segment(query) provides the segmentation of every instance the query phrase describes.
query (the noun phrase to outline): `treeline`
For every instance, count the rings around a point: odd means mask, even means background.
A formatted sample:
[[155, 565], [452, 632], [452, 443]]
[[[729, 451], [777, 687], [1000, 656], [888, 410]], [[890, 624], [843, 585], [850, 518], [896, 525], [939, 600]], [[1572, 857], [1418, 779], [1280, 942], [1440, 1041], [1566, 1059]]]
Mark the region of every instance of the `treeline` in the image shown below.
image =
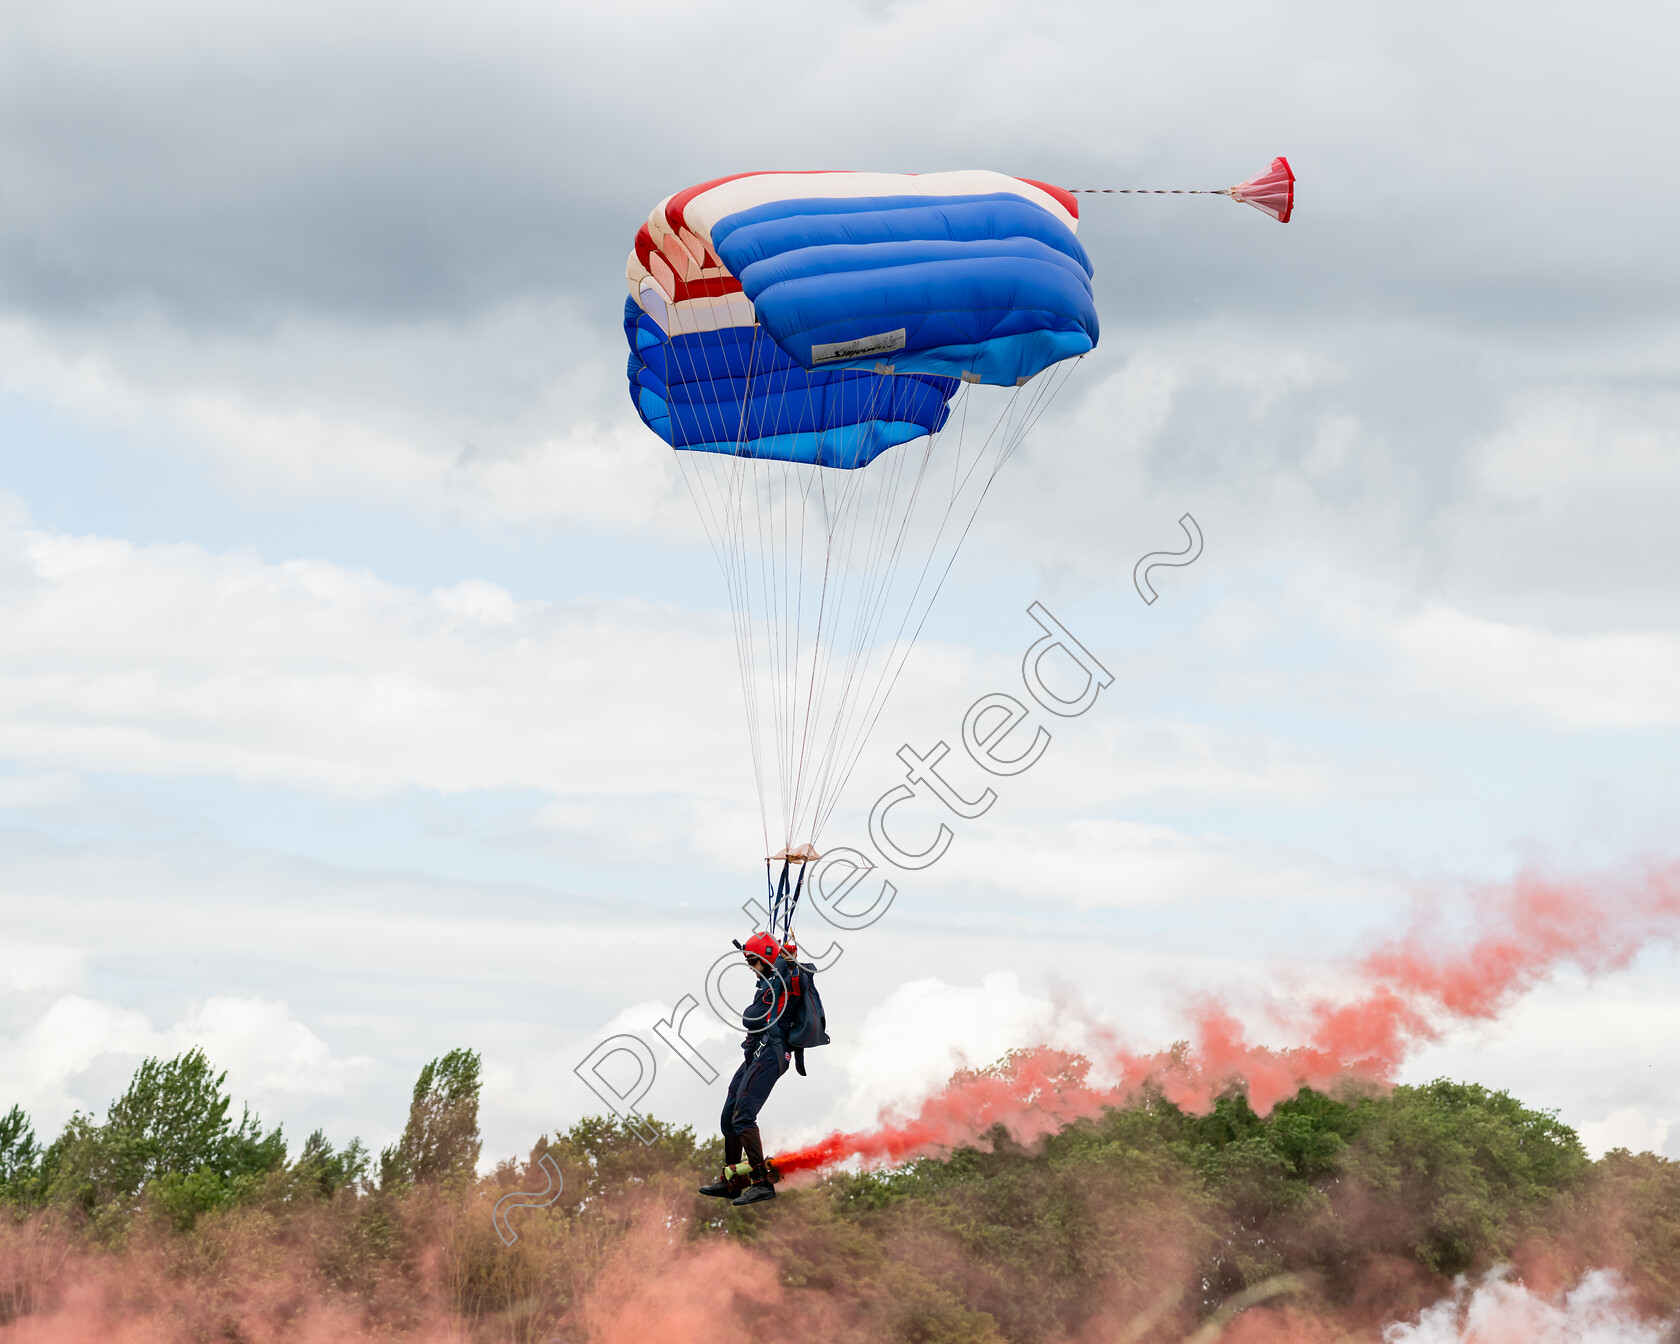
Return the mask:
[[[582, 1120], [480, 1178], [479, 1057], [457, 1049], [421, 1070], [402, 1138], [375, 1158], [356, 1140], [338, 1149], [316, 1132], [291, 1156], [283, 1138], [233, 1102], [202, 1052], [144, 1064], [102, 1120], [76, 1115], [52, 1144], [40, 1145], [16, 1107], [0, 1123], [0, 1327], [73, 1314], [90, 1336], [133, 1326], [141, 1339], [260, 1340], [441, 1336], [526, 1342], [721, 1339], [976, 1344], [1239, 1339], [1377, 1340], [1383, 1323], [1411, 1315], [1450, 1291], [1453, 1277], [1508, 1264], [1542, 1292], [1569, 1286], [1588, 1268], [1618, 1268], [1640, 1310], [1654, 1318], [1680, 1313], [1680, 1163], [1618, 1151], [1592, 1163], [1568, 1126], [1501, 1093], [1453, 1082], [1334, 1097], [1306, 1090], [1259, 1118], [1236, 1091], [1197, 1117], [1154, 1095], [1023, 1148], [999, 1130], [980, 1146], [885, 1173], [835, 1175], [745, 1211], [693, 1193], [720, 1160], [716, 1142], [658, 1122], [650, 1145], [605, 1118]], [[547, 1206], [503, 1209], [517, 1240], [507, 1245], [491, 1215], [498, 1198], [549, 1186], [538, 1160], [547, 1154], [563, 1173], [563, 1190]]]
[[203, 1215], [244, 1205], [281, 1206], [307, 1200], [329, 1200], [340, 1191], [363, 1194], [397, 1191], [420, 1181], [473, 1179], [480, 1151], [477, 1117], [481, 1062], [475, 1052], [459, 1049], [424, 1066], [416, 1085], [402, 1140], [381, 1152], [374, 1177], [370, 1156], [358, 1138], [337, 1150], [319, 1129], [310, 1135], [292, 1160], [281, 1128], [266, 1132], [246, 1106], [235, 1124], [225, 1073], [216, 1073], [201, 1048], [167, 1061], [147, 1058], [101, 1122], [78, 1111], [51, 1145], [41, 1146], [27, 1115], [15, 1104], [0, 1121], [0, 1196], [15, 1218], [44, 1210], [68, 1216], [70, 1224], [102, 1245], [121, 1246], [136, 1219], [189, 1233]]

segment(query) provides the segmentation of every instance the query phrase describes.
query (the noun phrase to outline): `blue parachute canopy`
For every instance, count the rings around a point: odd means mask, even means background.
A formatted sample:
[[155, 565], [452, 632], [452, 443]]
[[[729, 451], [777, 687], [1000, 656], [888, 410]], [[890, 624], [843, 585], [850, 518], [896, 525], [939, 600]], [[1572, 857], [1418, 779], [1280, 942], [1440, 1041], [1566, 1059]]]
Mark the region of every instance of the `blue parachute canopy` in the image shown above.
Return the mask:
[[948, 415], [948, 401], [958, 386], [957, 379], [917, 376], [887, 376], [856, 370], [806, 372], [759, 328], [738, 326], [670, 337], [633, 299], [625, 301], [624, 324], [631, 351], [627, 367], [632, 397], [645, 423], [673, 448], [765, 458], [847, 469], [865, 466], [886, 449], [941, 429]]
[[1042, 209], [1012, 194], [928, 199], [919, 197], [778, 201], [730, 216], [712, 230], [716, 253], [739, 279], [767, 331], [806, 368], [885, 360], [902, 369], [1007, 384], [1024, 381], [1051, 364], [1091, 350], [1097, 331], [1089, 258], [1073, 233]]
[[1074, 234], [1078, 206], [1066, 191], [986, 171], [915, 175], [842, 173], [749, 173], [690, 188], [659, 204], [639, 231], [626, 269], [632, 296], [625, 313], [631, 397], [645, 423], [674, 448], [846, 468], [862, 467], [889, 448], [941, 429], [959, 381], [1016, 387], [1057, 362], [1089, 352], [1099, 336], [1088, 257]]

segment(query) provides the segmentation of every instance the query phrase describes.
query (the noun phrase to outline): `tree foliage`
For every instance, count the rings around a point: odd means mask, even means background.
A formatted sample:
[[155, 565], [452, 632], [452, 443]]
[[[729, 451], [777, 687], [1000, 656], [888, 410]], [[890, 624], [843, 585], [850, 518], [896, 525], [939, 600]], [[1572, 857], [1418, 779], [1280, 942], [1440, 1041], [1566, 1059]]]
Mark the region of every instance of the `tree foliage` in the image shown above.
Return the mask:
[[0, 1198], [15, 1205], [25, 1203], [39, 1178], [39, 1169], [42, 1153], [33, 1129], [21, 1106], [14, 1104], [6, 1115], [0, 1118]]
[[370, 1155], [359, 1138], [353, 1139], [343, 1150], [336, 1150], [318, 1128], [309, 1135], [291, 1169], [291, 1174], [299, 1191], [316, 1197], [329, 1199], [341, 1190], [352, 1190], [367, 1176], [371, 1163]]
[[285, 1164], [286, 1146], [280, 1127], [265, 1134], [258, 1119], [245, 1108], [237, 1125], [230, 1119], [231, 1097], [223, 1090], [226, 1074], [216, 1074], [202, 1050], [196, 1048], [168, 1061], [146, 1058], [123, 1095], [112, 1103], [102, 1124], [79, 1112], [41, 1157], [39, 1192], [44, 1201], [72, 1207], [102, 1224], [114, 1227], [141, 1205], [143, 1193], [164, 1216], [182, 1227], [190, 1226], [201, 1213], [233, 1203], [265, 1174]]
[[80, 1219], [98, 1238], [121, 1242], [132, 1219], [143, 1214], [179, 1231], [189, 1231], [204, 1214], [263, 1199], [286, 1200], [327, 1198], [365, 1175], [369, 1158], [359, 1139], [336, 1151], [319, 1131], [309, 1136], [295, 1164], [287, 1164], [287, 1147], [281, 1127], [265, 1132], [259, 1119], [244, 1107], [235, 1123], [225, 1073], [217, 1072], [200, 1048], [166, 1060], [147, 1058], [137, 1069], [124, 1093], [110, 1104], [103, 1121], [78, 1111], [53, 1143], [42, 1149], [22, 1108], [15, 1105], [0, 1121], [0, 1197], [18, 1214], [48, 1207]]
[[[652, 1119], [637, 1133], [613, 1118], [584, 1117], [478, 1180], [480, 1059], [464, 1048], [434, 1059], [419, 1072], [402, 1138], [381, 1154], [377, 1182], [358, 1139], [338, 1149], [316, 1130], [288, 1163], [283, 1141], [245, 1112], [236, 1124], [224, 1080], [199, 1051], [144, 1063], [101, 1122], [78, 1114], [44, 1150], [19, 1107], [0, 1117], [0, 1197], [20, 1216], [132, 1257], [136, 1245], [163, 1246], [182, 1338], [245, 1337], [217, 1316], [252, 1300], [251, 1277], [282, 1277], [273, 1294], [277, 1322], [306, 1289], [359, 1314], [368, 1335], [404, 1336], [440, 1301], [463, 1339], [595, 1338], [608, 1314], [673, 1267], [728, 1245], [771, 1273], [789, 1310], [741, 1318], [768, 1344], [1040, 1344], [1117, 1336], [1144, 1342], [1181, 1340], [1277, 1293], [1324, 1323], [1286, 1337], [1374, 1338], [1382, 1322], [1413, 1313], [1451, 1291], [1452, 1276], [1508, 1264], [1560, 1285], [1592, 1267], [1617, 1266], [1651, 1315], [1680, 1312], [1680, 1162], [1619, 1151], [1590, 1163], [1570, 1128], [1500, 1092], [1455, 1082], [1330, 1095], [1305, 1089], [1261, 1117], [1235, 1089], [1198, 1116], [1152, 1094], [1023, 1147], [1000, 1127], [972, 1146], [886, 1172], [834, 1174], [749, 1211], [693, 1193], [720, 1161], [719, 1141]], [[52, 1299], [48, 1289], [8, 1287], [0, 1253], [0, 1317]], [[510, 1193], [552, 1190], [545, 1156], [562, 1172], [562, 1189], [544, 1203], [530, 1196], [498, 1224], [491, 1213]]]
[[[1259, 1117], [1239, 1090], [1220, 1098], [1207, 1115], [1187, 1114], [1158, 1095], [1070, 1126], [1029, 1150], [998, 1129], [985, 1144], [884, 1174], [837, 1177], [758, 1237], [789, 1273], [812, 1286], [874, 1303], [880, 1338], [960, 1337], [979, 1328], [970, 1315], [926, 1305], [946, 1300], [982, 1314], [1003, 1339], [1035, 1344], [1096, 1331], [1098, 1318], [1164, 1312], [1182, 1337], [1220, 1304], [1269, 1284], [1308, 1281], [1327, 1308], [1354, 1314], [1373, 1283], [1391, 1285], [1386, 1307], [1413, 1310], [1445, 1293], [1453, 1273], [1485, 1270], [1542, 1240], [1591, 1201], [1592, 1170], [1575, 1135], [1551, 1114], [1527, 1109], [1507, 1095], [1471, 1085], [1440, 1082], [1378, 1094], [1331, 1096], [1306, 1089]], [[908, 1300], [924, 1302], [924, 1324], [912, 1327], [894, 1313]], [[859, 1278], [879, 1284], [878, 1291], [859, 1294]]]
[[380, 1153], [380, 1189], [395, 1190], [413, 1184], [458, 1184], [473, 1177], [482, 1147], [477, 1117], [481, 1084], [479, 1055], [469, 1049], [455, 1049], [423, 1066], [414, 1087], [407, 1124], [399, 1141]]
[[[563, 1207], [581, 1209], [592, 1203], [680, 1176], [685, 1185], [692, 1174], [722, 1164], [721, 1140], [715, 1138], [706, 1143], [699, 1142], [690, 1127], [680, 1127], [646, 1116], [640, 1134], [614, 1117], [589, 1116], [578, 1121], [568, 1129], [538, 1143], [530, 1155], [533, 1164], [544, 1152], [553, 1157], [564, 1179]], [[498, 1169], [498, 1175], [509, 1174], [506, 1167]]]

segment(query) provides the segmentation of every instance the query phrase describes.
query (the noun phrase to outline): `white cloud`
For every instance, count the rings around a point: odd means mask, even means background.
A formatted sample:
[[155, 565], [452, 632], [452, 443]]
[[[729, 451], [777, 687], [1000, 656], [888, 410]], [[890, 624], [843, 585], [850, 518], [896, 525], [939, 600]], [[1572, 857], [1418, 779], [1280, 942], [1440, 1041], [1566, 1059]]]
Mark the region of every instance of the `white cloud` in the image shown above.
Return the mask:
[[1680, 1049], [1680, 1004], [1673, 999], [1674, 952], [1671, 946], [1654, 948], [1629, 969], [1590, 980], [1573, 971], [1561, 972], [1503, 1012], [1496, 1021], [1464, 1025], [1439, 1043], [1419, 1052], [1406, 1066], [1402, 1081], [1417, 1083], [1439, 1077], [1466, 1079], [1508, 1091], [1529, 1106], [1557, 1109], [1595, 1156], [1618, 1143], [1660, 1152], [1673, 1143], [1665, 1118], [1680, 1114], [1680, 1088], [1668, 1063]]
[[[306, 1024], [296, 1020], [286, 1002], [216, 995], [194, 1006], [183, 1020], [158, 1029], [144, 1013], [108, 1000], [70, 993], [56, 999], [13, 1036], [0, 1038], [0, 1076], [6, 1078], [8, 1101], [23, 1105], [41, 1131], [49, 1133], [78, 1106], [99, 1113], [104, 1102], [86, 1096], [87, 1073], [98, 1064], [103, 1079], [125, 1074], [145, 1057], [171, 1058], [201, 1046], [215, 1067], [228, 1071], [227, 1086], [237, 1102], [248, 1101], [273, 1124], [275, 1114], [311, 1095], [343, 1096], [369, 1065], [366, 1057], [338, 1058]], [[13, 979], [13, 991], [36, 991], [45, 985]]]
[[40, 1128], [49, 1130], [63, 1121], [75, 1107], [67, 1085], [102, 1056], [115, 1053], [139, 1058], [156, 1038], [148, 1018], [136, 1010], [78, 995], [58, 998], [48, 1009], [11, 1039], [0, 1041], [0, 1070], [7, 1078], [13, 1098], [32, 1114]]
[[34, 943], [7, 936], [0, 936], [0, 991], [14, 996], [64, 990], [81, 984], [85, 975], [85, 958], [81, 950], [73, 947]]
[[246, 553], [211, 554], [191, 545], [136, 546], [108, 538], [70, 537], [36, 531], [0, 535], [0, 586], [8, 616], [0, 628], [0, 756], [55, 768], [228, 776], [364, 797], [415, 785], [447, 791], [508, 786], [595, 793], [691, 791], [728, 796], [715, 762], [734, 758], [734, 722], [714, 710], [736, 699], [729, 628], [718, 621], [633, 602], [550, 605], [517, 602], [505, 591], [476, 579], [428, 594], [322, 561], [263, 562]]
[[57, 807], [77, 801], [83, 795], [76, 775], [66, 772], [52, 772], [43, 774], [0, 776], [0, 808], [14, 808], [34, 810]]
[[[585, 366], [560, 373], [520, 352], [555, 344], [569, 325], [564, 317], [514, 305], [456, 323], [346, 325], [299, 319], [262, 333], [191, 337], [166, 323], [112, 319], [92, 337], [78, 330], [58, 333], [25, 318], [0, 321], [0, 382], [207, 467], [237, 496], [372, 500], [426, 514], [517, 523], [661, 528], [682, 537], [699, 536], [672, 456], [617, 403], [598, 396], [605, 374], [619, 372], [622, 360], [594, 354]], [[572, 330], [569, 344], [587, 349], [588, 338]]]
[[1482, 619], [1434, 603], [1381, 629], [1368, 624], [1365, 631], [1396, 657], [1392, 683], [1398, 695], [1458, 714], [1481, 715], [1563, 729], [1659, 729], [1680, 726], [1680, 633], [1605, 633], [1570, 635]]
[[289, 1099], [302, 1094], [342, 1095], [368, 1064], [366, 1056], [335, 1058], [327, 1045], [305, 1024], [294, 1019], [290, 1008], [284, 1001], [216, 995], [195, 1006], [186, 1019], [158, 1033], [172, 1055], [199, 1046], [216, 1065], [227, 1070], [231, 1087], [252, 1100]]
[[1671, 1122], [1654, 1118], [1641, 1107], [1631, 1106], [1614, 1109], [1601, 1121], [1585, 1123], [1579, 1126], [1579, 1134], [1590, 1156], [1596, 1159], [1612, 1149], [1624, 1148], [1634, 1152], [1661, 1152], [1671, 1128]]
[[[990, 892], [1007, 908], [1024, 899], [1045, 909], [1088, 911], [1098, 909], [1161, 910], [1205, 908], [1210, 900], [1250, 907], [1338, 903], [1377, 909], [1394, 901], [1404, 890], [1402, 879], [1393, 874], [1363, 873], [1301, 849], [1213, 834], [1193, 834], [1169, 826], [1090, 816], [1062, 819], [1038, 810], [1032, 820], [983, 822], [966, 829], [920, 883], [958, 883]], [[914, 818], [909, 804], [891, 812], [892, 826], [907, 848], [925, 848], [941, 815], [927, 806]]]

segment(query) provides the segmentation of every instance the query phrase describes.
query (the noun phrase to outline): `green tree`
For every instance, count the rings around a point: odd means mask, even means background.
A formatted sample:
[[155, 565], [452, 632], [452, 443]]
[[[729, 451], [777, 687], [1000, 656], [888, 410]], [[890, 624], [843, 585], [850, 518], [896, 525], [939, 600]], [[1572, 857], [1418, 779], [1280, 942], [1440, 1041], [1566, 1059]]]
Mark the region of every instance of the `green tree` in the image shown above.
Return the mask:
[[340, 1190], [353, 1189], [366, 1174], [370, 1165], [370, 1156], [359, 1138], [354, 1138], [343, 1150], [335, 1150], [322, 1131], [318, 1129], [308, 1137], [290, 1171], [294, 1191], [316, 1198], [329, 1199]]
[[30, 1202], [38, 1181], [42, 1152], [27, 1116], [19, 1105], [14, 1104], [9, 1112], [0, 1119], [0, 1199], [18, 1205], [25, 1205]]
[[1637, 1154], [1618, 1148], [1604, 1155], [1593, 1169], [1586, 1218], [1570, 1228], [1573, 1234], [1585, 1233], [1593, 1264], [1618, 1266], [1639, 1295], [1641, 1310], [1649, 1316], [1672, 1316], [1680, 1311], [1680, 1163], [1648, 1152]]
[[286, 1146], [280, 1127], [267, 1134], [246, 1107], [237, 1126], [230, 1120], [231, 1098], [224, 1090], [226, 1073], [216, 1073], [201, 1048], [195, 1048], [166, 1062], [150, 1057], [137, 1070], [123, 1096], [113, 1102], [102, 1125], [77, 1112], [42, 1161], [51, 1199], [76, 1206], [103, 1220], [118, 1219], [138, 1207], [142, 1193], [150, 1188], [161, 1209], [179, 1226], [189, 1226], [199, 1213], [229, 1204], [251, 1189], [263, 1174], [285, 1163]]
[[479, 1054], [468, 1049], [455, 1049], [423, 1066], [415, 1085], [408, 1119], [401, 1140], [381, 1152], [379, 1187], [387, 1191], [414, 1184], [458, 1183], [473, 1178], [481, 1148], [477, 1114], [481, 1084]]
[[1359, 1241], [1373, 1251], [1386, 1243], [1443, 1275], [1481, 1268], [1510, 1253], [1525, 1232], [1556, 1221], [1559, 1201], [1566, 1201], [1591, 1167], [1578, 1137], [1551, 1112], [1529, 1110], [1507, 1094], [1472, 1084], [1438, 1080], [1420, 1087], [1398, 1087], [1370, 1116], [1341, 1166], [1346, 1175], [1363, 1193], [1362, 1203], [1372, 1216], [1361, 1221]]
[[[878, 1175], [837, 1175], [731, 1233], [746, 1236], [777, 1259], [784, 1283], [834, 1295], [867, 1316], [872, 1339], [925, 1339], [995, 1329], [1014, 1344], [1036, 1344], [1092, 1331], [1094, 1310], [1154, 1324], [1150, 1338], [1184, 1337], [1241, 1295], [1306, 1274], [1325, 1300], [1348, 1304], [1407, 1259], [1446, 1292], [1447, 1278], [1576, 1228], [1591, 1169], [1575, 1135], [1551, 1114], [1526, 1109], [1507, 1095], [1471, 1085], [1440, 1082], [1377, 1093], [1301, 1091], [1260, 1117], [1239, 1089], [1225, 1094], [1203, 1115], [1188, 1114], [1154, 1093], [1021, 1147], [1000, 1127], [976, 1146]], [[1615, 1198], [1601, 1199], [1603, 1236], [1643, 1250], [1641, 1290], [1664, 1311], [1674, 1290], [1662, 1263], [1674, 1242], [1656, 1214], [1673, 1188], [1657, 1159], [1627, 1163]], [[971, 1314], [958, 1317], [938, 1305], [949, 1298]]]
[[[698, 1141], [692, 1129], [648, 1116], [642, 1118], [639, 1133], [612, 1116], [589, 1116], [533, 1147], [530, 1160], [534, 1163], [545, 1151], [555, 1159], [562, 1173], [564, 1192], [560, 1206], [574, 1209], [667, 1179], [678, 1179], [685, 1185], [713, 1177], [722, 1160], [721, 1138]], [[497, 1182], [505, 1184], [522, 1179], [524, 1169], [510, 1162], [497, 1168]]]

